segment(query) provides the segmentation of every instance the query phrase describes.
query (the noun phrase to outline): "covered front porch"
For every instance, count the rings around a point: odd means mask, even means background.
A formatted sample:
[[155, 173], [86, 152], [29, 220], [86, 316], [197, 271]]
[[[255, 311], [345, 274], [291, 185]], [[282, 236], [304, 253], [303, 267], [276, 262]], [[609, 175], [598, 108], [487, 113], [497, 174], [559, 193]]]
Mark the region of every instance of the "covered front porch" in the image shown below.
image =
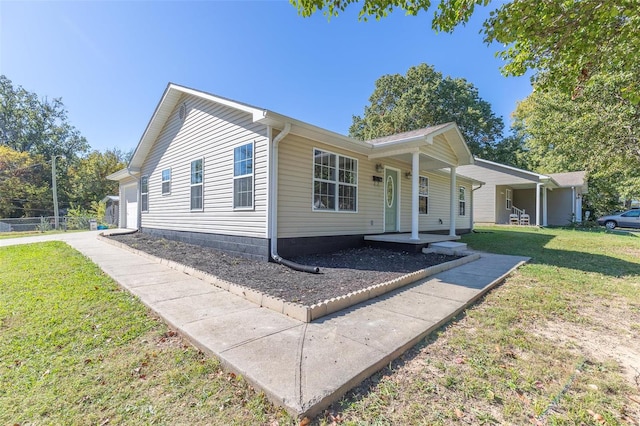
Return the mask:
[[[459, 165], [473, 164], [473, 157], [454, 122], [442, 125], [398, 134], [369, 141], [373, 146], [372, 153], [368, 155], [368, 159], [376, 162], [376, 170], [380, 172], [384, 171], [384, 179], [380, 179], [384, 186], [385, 210], [384, 228], [385, 234], [365, 236], [365, 241], [392, 244], [403, 244], [408, 247], [417, 246], [425, 247], [432, 242], [456, 240], [457, 217], [466, 215], [458, 212], [466, 210], [467, 189], [458, 187], [456, 169]], [[443, 215], [438, 218], [439, 224], [448, 229], [448, 235], [430, 234], [421, 234], [420, 231], [442, 230], [443, 227], [420, 229], [420, 197], [426, 198], [421, 183], [421, 176], [423, 172], [435, 173], [448, 178], [448, 199], [444, 198], [442, 193], [433, 198], [427, 193], [429, 202], [448, 204], [448, 219]], [[410, 233], [397, 233], [402, 230], [397, 219], [401, 214], [397, 194], [399, 185], [396, 180], [403, 176], [410, 181]], [[399, 161], [409, 166], [404, 170], [386, 166], [385, 160]], [[473, 204], [472, 190], [469, 190], [469, 205]], [[472, 227], [473, 220], [471, 216], [468, 228]], [[429, 208], [422, 205], [423, 213]], [[403, 230], [408, 230], [404, 225]]]

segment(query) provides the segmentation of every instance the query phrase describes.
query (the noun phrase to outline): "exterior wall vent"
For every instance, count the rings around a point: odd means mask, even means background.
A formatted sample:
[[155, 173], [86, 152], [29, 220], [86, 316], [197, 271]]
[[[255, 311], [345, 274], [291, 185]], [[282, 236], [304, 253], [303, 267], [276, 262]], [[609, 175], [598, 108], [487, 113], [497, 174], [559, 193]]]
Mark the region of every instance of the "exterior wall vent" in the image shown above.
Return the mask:
[[184, 121], [185, 117], [186, 119], [187, 112], [187, 108], [186, 103], [182, 103], [180, 106], [179, 111], [179, 119]]

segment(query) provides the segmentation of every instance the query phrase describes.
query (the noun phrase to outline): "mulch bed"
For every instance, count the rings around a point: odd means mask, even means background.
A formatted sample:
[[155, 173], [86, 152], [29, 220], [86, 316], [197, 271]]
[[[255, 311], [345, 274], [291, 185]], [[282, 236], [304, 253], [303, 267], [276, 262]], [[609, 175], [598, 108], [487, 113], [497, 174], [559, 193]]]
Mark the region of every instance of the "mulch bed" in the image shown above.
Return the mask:
[[288, 259], [301, 264], [320, 267], [321, 274], [313, 274], [293, 270], [285, 266], [270, 262], [252, 260], [235, 256], [210, 248], [155, 237], [139, 232], [131, 234], [115, 235], [108, 237], [132, 247], [158, 257], [175, 261], [205, 272], [227, 281], [257, 290], [263, 293], [291, 302], [310, 305], [335, 297], [341, 296], [376, 284], [380, 284], [424, 268], [457, 259], [459, 256], [400, 252], [377, 248], [365, 247], [350, 249], [332, 253], [302, 256]]

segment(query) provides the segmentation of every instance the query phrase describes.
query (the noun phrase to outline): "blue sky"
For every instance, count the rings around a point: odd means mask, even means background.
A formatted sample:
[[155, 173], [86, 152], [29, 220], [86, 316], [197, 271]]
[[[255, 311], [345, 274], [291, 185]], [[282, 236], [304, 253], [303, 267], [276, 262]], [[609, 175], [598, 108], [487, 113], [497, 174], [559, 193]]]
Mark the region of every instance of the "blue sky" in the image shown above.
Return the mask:
[[0, 72], [18, 85], [43, 97], [62, 98], [70, 121], [88, 140], [92, 148], [102, 150], [114, 147], [127, 151], [136, 146], [168, 82], [172, 82], [269, 109], [346, 135], [354, 114], [361, 115], [378, 77], [392, 73], [405, 73], [409, 67], [422, 63], [430, 64], [445, 75], [465, 78], [478, 88], [481, 97], [491, 103], [496, 114], [503, 117], [507, 128], [517, 101], [524, 99], [532, 91], [528, 78], [503, 77], [499, 71], [500, 61], [494, 57], [497, 46], [486, 47], [479, 32], [486, 9], [452, 34], [435, 34], [430, 26], [431, 12], [408, 18], [399, 10], [381, 21], [357, 22], [357, 5], [329, 22], [321, 14], [303, 19], [287, 1], [69, 1], [0, 1]]

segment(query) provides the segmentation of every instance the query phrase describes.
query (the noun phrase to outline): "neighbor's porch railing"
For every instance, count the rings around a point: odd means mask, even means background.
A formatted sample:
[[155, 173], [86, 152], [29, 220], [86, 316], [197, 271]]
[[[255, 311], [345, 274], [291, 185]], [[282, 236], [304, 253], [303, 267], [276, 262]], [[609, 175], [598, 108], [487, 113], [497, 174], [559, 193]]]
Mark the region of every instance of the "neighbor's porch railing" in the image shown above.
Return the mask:
[[511, 210], [511, 214], [515, 214], [518, 216], [518, 220], [524, 213], [525, 215], [525, 209], [520, 209], [514, 206], [512, 206]]

